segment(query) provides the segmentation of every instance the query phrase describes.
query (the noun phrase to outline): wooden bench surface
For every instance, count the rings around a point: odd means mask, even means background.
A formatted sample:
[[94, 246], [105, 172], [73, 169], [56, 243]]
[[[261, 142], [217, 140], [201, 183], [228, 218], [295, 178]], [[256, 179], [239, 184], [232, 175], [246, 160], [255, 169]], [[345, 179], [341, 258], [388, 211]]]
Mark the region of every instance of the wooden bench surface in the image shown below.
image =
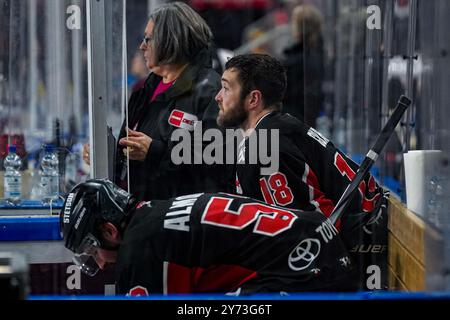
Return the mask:
[[405, 205], [392, 195], [389, 201], [389, 217], [388, 227], [389, 231], [388, 242], [388, 272], [389, 286], [391, 290], [410, 291], [423, 291], [427, 290], [427, 277], [439, 272], [442, 263], [443, 251], [443, 241], [442, 236], [439, 231], [428, 224], [421, 218], [414, 213], [408, 210]]

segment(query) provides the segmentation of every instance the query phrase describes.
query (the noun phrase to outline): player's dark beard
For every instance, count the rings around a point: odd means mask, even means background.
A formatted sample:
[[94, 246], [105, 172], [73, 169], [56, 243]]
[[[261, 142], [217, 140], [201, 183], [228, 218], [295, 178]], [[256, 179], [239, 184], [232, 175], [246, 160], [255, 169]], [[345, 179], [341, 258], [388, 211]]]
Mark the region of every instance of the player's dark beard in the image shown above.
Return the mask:
[[244, 107], [244, 100], [242, 99], [237, 103], [230, 109], [226, 112], [223, 112], [222, 116], [217, 117], [217, 124], [226, 128], [234, 128], [238, 127], [247, 119], [248, 115]]

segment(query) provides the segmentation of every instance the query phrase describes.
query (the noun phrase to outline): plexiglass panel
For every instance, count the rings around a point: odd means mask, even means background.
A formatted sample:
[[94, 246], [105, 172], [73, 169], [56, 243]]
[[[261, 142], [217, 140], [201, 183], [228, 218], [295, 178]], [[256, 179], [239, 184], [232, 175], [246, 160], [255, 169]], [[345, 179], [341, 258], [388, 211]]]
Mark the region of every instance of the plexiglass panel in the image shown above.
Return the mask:
[[[0, 110], [1, 158], [0, 222], [2, 226], [0, 237], [0, 251], [18, 252], [24, 255], [30, 265], [30, 294], [45, 294], [104, 293], [104, 284], [108, 271], [102, 279], [100, 285], [84, 284], [86, 279], [76, 272], [73, 284], [67, 281], [67, 275], [71, 273], [71, 257], [60, 241], [59, 224], [59, 211], [63, 199], [74, 185], [88, 178], [91, 168], [82, 161], [82, 146], [89, 141], [89, 115], [88, 60], [94, 56], [93, 62], [103, 61], [106, 65], [107, 119], [103, 119], [115, 132], [119, 131], [127, 98], [126, 60], [127, 56], [126, 49], [124, 1], [106, 1], [101, 18], [105, 18], [105, 52], [87, 52], [87, 2], [83, 0], [2, 0], [0, 4], [0, 22], [2, 31], [0, 38]], [[22, 165], [14, 179], [8, 177], [6, 156], [13, 152], [9, 145], [16, 146], [16, 154], [22, 159]], [[12, 201], [11, 190], [19, 190], [18, 201]]]
[[73, 185], [81, 180], [86, 173], [81, 170], [81, 164], [79, 155], [80, 143], [86, 137], [88, 120], [87, 115], [86, 46], [85, 19], [81, 14], [84, 9], [84, 1], [3, 1], [2, 21], [7, 24], [5, 31], [8, 46], [4, 49], [2, 74], [4, 78], [2, 100], [2, 155], [6, 156], [8, 144], [17, 145], [18, 154], [23, 160], [22, 200], [39, 200], [49, 188], [41, 177], [41, 162], [44, 152], [43, 145], [52, 144], [59, 161], [57, 169], [59, 177], [56, 182], [59, 194], [63, 194]]
[[[76, 183], [84, 179], [89, 172], [89, 168], [82, 163], [80, 153], [83, 143], [87, 143], [89, 130], [88, 93], [86, 18], [86, 1], [41, 1], [31, 0], [29, 1], [4, 1], [2, 12], [6, 33], [2, 49], [2, 106], [1, 110], [2, 126], [2, 159], [7, 155], [7, 144], [18, 144], [18, 155], [23, 158], [24, 168], [30, 171], [24, 171], [23, 198], [37, 200], [43, 191], [39, 189], [38, 177], [45, 143], [54, 145], [59, 158], [59, 190], [62, 195]], [[106, 63], [106, 89], [107, 123], [117, 135], [123, 120], [124, 111], [127, 99], [127, 58], [123, 24], [124, 20], [123, 1], [106, 1], [105, 6], [105, 52], [94, 52], [95, 58]], [[28, 175], [36, 182], [28, 182]]]
[[[450, 0], [403, 0], [215, 1], [192, 0], [187, 2], [203, 16], [213, 30], [217, 52], [214, 68], [220, 72], [230, 55], [251, 52], [268, 53], [286, 63], [291, 55], [296, 57], [295, 63], [287, 64], [289, 87], [284, 106], [285, 110], [320, 131], [357, 162], [361, 162], [392, 113], [400, 96], [406, 93], [413, 101], [408, 114], [397, 128], [372, 169], [372, 173], [381, 185], [433, 228], [444, 240], [437, 245], [435, 239], [427, 239], [425, 252], [426, 284], [428, 290], [448, 290], [450, 286], [450, 136], [450, 92], [448, 88], [450, 81]], [[97, 41], [104, 50], [88, 50], [88, 0], [0, 0], [0, 217], [40, 215], [52, 218], [56, 226], [60, 201], [75, 184], [88, 178], [92, 169], [82, 161], [81, 147], [90, 140], [89, 94], [96, 85], [104, 91], [104, 120], [117, 138], [124, 119], [130, 93], [145, 80], [149, 72], [143, 62], [140, 46], [149, 11], [165, 1], [119, 0], [105, 0], [102, 12], [92, 16], [91, 34], [101, 31], [105, 35]], [[33, 232], [23, 232], [8, 238], [2, 228], [0, 251], [16, 249], [27, 254], [31, 263], [33, 293], [66, 294], [105, 293], [105, 284], [112, 283], [112, 270], [108, 270], [96, 281], [82, 277], [80, 286], [66, 281], [75, 272], [55, 230], [45, 239]], [[9, 145], [15, 145], [17, 155], [22, 159], [20, 201], [11, 201], [12, 180], [5, 179], [5, 162]], [[89, 88], [88, 61], [94, 66], [104, 65], [103, 81], [94, 80]], [[43, 159], [52, 152], [59, 162], [52, 176], [42, 168]], [[296, 17], [294, 8], [300, 3], [312, 6], [307, 13]], [[412, 171], [405, 168], [405, 154], [409, 150], [412, 158]], [[48, 241], [52, 245], [39, 246], [36, 240]], [[16, 246], [16, 241], [30, 240], [26, 245]], [[49, 274], [56, 274], [55, 279], [49, 282]], [[443, 259], [435, 260], [436, 254]]]

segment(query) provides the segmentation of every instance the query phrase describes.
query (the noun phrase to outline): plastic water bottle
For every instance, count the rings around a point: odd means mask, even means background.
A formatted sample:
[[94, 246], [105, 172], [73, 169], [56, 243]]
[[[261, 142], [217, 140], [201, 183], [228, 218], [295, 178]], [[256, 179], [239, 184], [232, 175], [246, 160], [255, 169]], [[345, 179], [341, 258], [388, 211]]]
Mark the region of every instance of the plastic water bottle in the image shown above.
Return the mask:
[[43, 204], [47, 204], [58, 199], [59, 195], [59, 163], [58, 156], [53, 145], [46, 145], [45, 148], [44, 154], [41, 161], [41, 167], [42, 171], [41, 176], [41, 184], [43, 189], [42, 200]]
[[22, 176], [20, 170], [22, 166], [22, 161], [20, 157], [16, 153], [16, 145], [10, 145], [8, 155], [4, 161], [5, 172], [4, 177], [4, 197], [7, 202], [14, 205], [19, 204], [22, 194]]

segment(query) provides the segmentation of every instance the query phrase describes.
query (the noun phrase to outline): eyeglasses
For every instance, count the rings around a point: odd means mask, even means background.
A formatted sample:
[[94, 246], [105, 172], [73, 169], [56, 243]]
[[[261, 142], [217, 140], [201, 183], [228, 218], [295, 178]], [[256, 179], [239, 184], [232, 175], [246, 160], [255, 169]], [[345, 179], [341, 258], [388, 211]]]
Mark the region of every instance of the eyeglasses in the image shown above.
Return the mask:
[[151, 36], [146, 36], [142, 39], [142, 43], [145, 43], [143, 44], [148, 45], [150, 41], [152, 38]]

